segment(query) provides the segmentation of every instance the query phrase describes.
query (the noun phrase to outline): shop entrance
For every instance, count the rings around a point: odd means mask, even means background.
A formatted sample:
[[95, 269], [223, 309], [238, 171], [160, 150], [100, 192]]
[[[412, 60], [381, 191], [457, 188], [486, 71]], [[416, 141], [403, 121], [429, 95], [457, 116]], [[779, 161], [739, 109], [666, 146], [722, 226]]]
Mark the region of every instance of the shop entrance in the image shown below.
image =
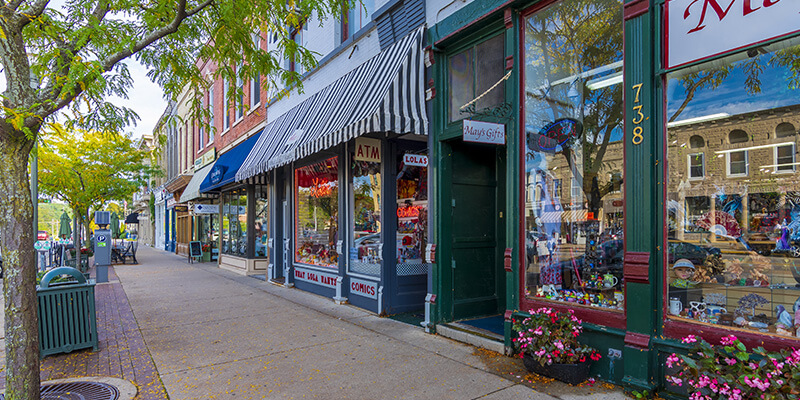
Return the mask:
[[472, 144], [457, 140], [445, 144], [445, 154], [449, 154], [450, 207], [449, 220], [444, 223], [450, 230], [449, 235], [443, 237], [448, 239], [451, 255], [449, 262], [452, 290], [452, 319], [457, 320], [499, 314], [505, 310], [505, 281], [502, 260], [505, 238], [505, 147]]

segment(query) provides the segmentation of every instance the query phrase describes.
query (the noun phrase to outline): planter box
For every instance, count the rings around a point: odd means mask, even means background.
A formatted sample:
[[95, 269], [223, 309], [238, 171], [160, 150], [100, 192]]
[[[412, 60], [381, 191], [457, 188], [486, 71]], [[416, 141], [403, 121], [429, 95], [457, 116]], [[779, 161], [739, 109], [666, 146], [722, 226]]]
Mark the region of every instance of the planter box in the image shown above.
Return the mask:
[[536, 360], [526, 354], [523, 358], [523, 363], [528, 371], [547, 377], [555, 379], [569, 384], [576, 385], [586, 380], [589, 374], [589, 362], [573, 364], [560, 364], [542, 365]]

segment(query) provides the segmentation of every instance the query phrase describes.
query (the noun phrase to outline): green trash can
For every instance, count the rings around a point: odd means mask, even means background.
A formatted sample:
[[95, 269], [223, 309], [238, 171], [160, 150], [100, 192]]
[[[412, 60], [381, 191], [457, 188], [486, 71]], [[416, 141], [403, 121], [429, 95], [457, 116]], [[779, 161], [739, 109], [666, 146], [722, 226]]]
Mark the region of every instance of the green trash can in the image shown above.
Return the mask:
[[[39, 325], [40, 357], [60, 353], [68, 353], [74, 350], [92, 347], [95, 352], [98, 348], [95, 299], [95, 281], [87, 280], [81, 272], [74, 268], [68, 267], [58, 267], [45, 274], [37, 288]], [[68, 275], [75, 279], [67, 282], [51, 283], [53, 279], [62, 275]]]

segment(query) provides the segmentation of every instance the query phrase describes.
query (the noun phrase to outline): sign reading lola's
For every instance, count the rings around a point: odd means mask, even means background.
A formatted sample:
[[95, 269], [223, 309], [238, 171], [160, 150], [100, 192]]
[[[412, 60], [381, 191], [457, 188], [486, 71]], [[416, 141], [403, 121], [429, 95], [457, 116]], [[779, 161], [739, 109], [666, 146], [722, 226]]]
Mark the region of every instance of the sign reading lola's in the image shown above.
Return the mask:
[[480, 121], [466, 120], [463, 120], [463, 140], [469, 142], [505, 145], [505, 125]]
[[424, 155], [410, 154], [405, 154], [404, 157], [403, 163], [408, 166], [412, 166], [427, 167], [428, 165], [428, 157]]
[[667, 46], [665, 65], [670, 68], [696, 61], [800, 31], [798, 21], [800, 10], [800, 1], [794, 0], [669, 0], [666, 4], [666, 24]]

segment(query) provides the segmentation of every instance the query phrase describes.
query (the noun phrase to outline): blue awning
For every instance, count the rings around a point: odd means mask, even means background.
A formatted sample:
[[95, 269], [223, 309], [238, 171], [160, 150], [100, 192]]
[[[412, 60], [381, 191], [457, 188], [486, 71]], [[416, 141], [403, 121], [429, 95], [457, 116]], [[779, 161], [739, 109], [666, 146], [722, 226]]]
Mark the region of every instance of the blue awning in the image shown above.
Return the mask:
[[260, 132], [253, 135], [245, 141], [232, 149], [220, 155], [211, 168], [208, 174], [202, 182], [200, 186], [200, 192], [204, 193], [216, 190], [235, 181], [235, 177], [242, 163], [251, 151], [260, 136]]

